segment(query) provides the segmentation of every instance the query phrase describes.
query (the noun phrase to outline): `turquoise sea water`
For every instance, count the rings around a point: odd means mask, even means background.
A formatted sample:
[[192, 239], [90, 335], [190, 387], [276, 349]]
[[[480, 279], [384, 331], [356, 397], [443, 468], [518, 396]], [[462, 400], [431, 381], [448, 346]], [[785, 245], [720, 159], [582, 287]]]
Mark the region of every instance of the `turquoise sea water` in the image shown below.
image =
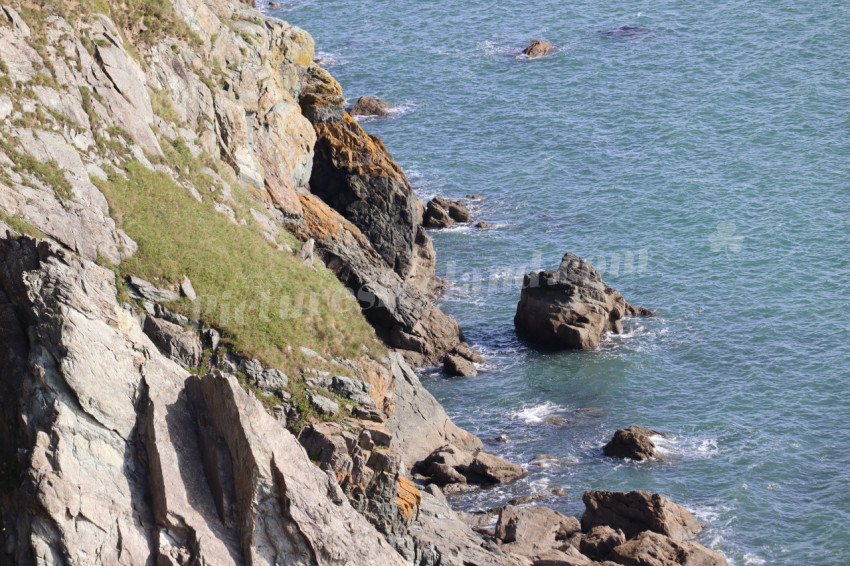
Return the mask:
[[[508, 444], [486, 440], [491, 451], [523, 464], [541, 452], [553, 458], [544, 466], [528, 466], [528, 478], [509, 486], [469, 493], [454, 500], [462, 508], [487, 507], [547, 486], [564, 486], [568, 495], [546, 504], [579, 516], [585, 488], [657, 491], [694, 510], [709, 527], [699, 541], [723, 553], [732, 564], [850, 564], [850, 393], [848, 299], [850, 260], [850, 4], [843, 2], [798, 3], [787, 0], [710, 3], [668, 0], [649, 2], [409, 2], [323, 0], [288, 4], [272, 12], [314, 34], [318, 50], [350, 99], [373, 94], [402, 107], [396, 117], [363, 122], [368, 132], [381, 136], [422, 197], [485, 195], [474, 215], [497, 226], [491, 230], [464, 228], [432, 233], [439, 256], [438, 271], [454, 285], [441, 303], [489, 360], [478, 378], [449, 381], [433, 370], [423, 380], [458, 423], [487, 439], [506, 433]], [[516, 339], [512, 324], [523, 271], [555, 267], [567, 250], [589, 258], [630, 302], [659, 311], [655, 319], [629, 321], [630, 332], [591, 352], [538, 353]], [[638, 464], [604, 459], [600, 448], [617, 427], [642, 424], [671, 434], [668, 461]], [[553, 56], [533, 61], [517, 59], [518, 50], [535, 37], [561, 45]], [[635, 33], [599, 33], [623, 26], [639, 27]], [[567, 419], [561, 424], [546, 422], [553, 415]]]

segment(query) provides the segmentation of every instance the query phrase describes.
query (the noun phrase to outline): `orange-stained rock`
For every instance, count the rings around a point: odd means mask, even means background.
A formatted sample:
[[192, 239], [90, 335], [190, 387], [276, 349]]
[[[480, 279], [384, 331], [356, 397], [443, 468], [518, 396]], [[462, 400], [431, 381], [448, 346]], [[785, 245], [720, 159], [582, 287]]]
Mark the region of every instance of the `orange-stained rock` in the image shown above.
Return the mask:
[[403, 476], [399, 477], [397, 496], [395, 500], [396, 504], [400, 507], [403, 518], [406, 520], [418, 511], [421, 504], [422, 496], [411, 480]]

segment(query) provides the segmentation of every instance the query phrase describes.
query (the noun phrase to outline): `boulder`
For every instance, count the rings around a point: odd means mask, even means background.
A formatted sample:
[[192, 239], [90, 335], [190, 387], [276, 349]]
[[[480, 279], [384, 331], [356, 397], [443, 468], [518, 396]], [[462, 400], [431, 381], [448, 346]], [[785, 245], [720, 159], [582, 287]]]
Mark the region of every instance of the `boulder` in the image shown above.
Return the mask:
[[195, 290], [189, 277], [184, 275], [184, 276], [180, 284], [180, 289], [182, 294], [190, 301], [194, 301], [198, 298]]
[[351, 116], [385, 116], [389, 115], [392, 109], [392, 106], [383, 100], [369, 96], [362, 96], [357, 102], [350, 112]]
[[540, 545], [554, 546], [556, 542], [565, 542], [580, 532], [580, 522], [574, 517], [566, 516], [546, 507], [516, 507], [508, 504], [501, 511], [496, 527], [495, 535], [504, 543], [523, 542], [529, 542]]
[[191, 367], [196, 367], [200, 364], [203, 354], [203, 349], [198, 335], [193, 331], [152, 316], [147, 316], [144, 325], [144, 332], [164, 354], [181, 364]]
[[525, 276], [514, 322], [518, 335], [531, 342], [547, 347], [562, 349], [592, 349], [597, 347], [606, 332], [620, 333], [622, 329], [621, 318], [630, 315], [650, 315], [651, 311], [628, 304], [620, 293], [605, 284], [592, 265], [575, 254], [566, 253], [557, 271], [531, 272]]
[[452, 227], [455, 222], [450, 216], [448, 211], [433, 200], [427, 204], [423, 217], [423, 227], [435, 229]]
[[583, 554], [595, 560], [603, 560], [608, 556], [612, 549], [626, 542], [626, 537], [622, 530], [616, 530], [604, 525], [600, 525], [592, 528], [589, 532], [582, 535], [579, 548]]
[[594, 527], [602, 525], [622, 530], [629, 540], [644, 531], [651, 531], [662, 534], [676, 540], [685, 540], [695, 537], [703, 528], [690, 511], [660, 495], [642, 491], [621, 492], [599, 491], [586, 491], [583, 497], [586, 510], [581, 519], [582, 530], [587, 533]]
[[251, 380], [251, 383], [267, 393], [279, 393], [289, 385], [289, 377], [278, 369], [270, 368], [264, 370], [258, 375]]
[[645, 531], [628, 541], [614, 548], [609, 556], [611, 560], [624, 566], [726, 566], [727, 562], [723, 556], [697, 543], [679, 541], [655, 532]]
[[541, 40], [533, 40], [530, 44], [523, 49], [522, 54], [526, 55], [530, 59], [541, 57], [550, 54], [553, 50], [555, 46], [547, 41]]
[[517, 479], [525, 475], [525, 470], [520, 466], [506, 461], [494, 455], [483, 452], [479, 452], [469, 466], [467, 474], [468, 481], [475, 483], [506, 483]]
[[480, 221], [475, 224], [476, 229], [477, 228], [482, 229], [490, 228], [493, 226], [492, 225], [484, 221]]
[[606, 456], [613, 457], [636, 460], [645, 460], [655, 458], [655, 445], [650, 437], [654, 435], [667, 436], [662, 433], [643, 427], [633, 425], [625, 429], [618, 429], [611, 440], [604, 446], [603, 451]]
[[339, 414], [340, 408], [338, 404], [330, 398], [315, 393], [309, 395], [308, 398], [311, 405], [321, 414], [327, 416], [335, 416]]
[[533, 557], [532, 566], [590, 566], [594, 564], [590, 559], [583, 555], [575, 548], [570, 545], [562, 549], [551, 549]]
[[299, 251], [295, 254], [297, 258], [301, 260], [306, 266], [310, 267], [314, 267], [314, 248], [315, 244], [314, 240], [311, 238], [304, 243]]
[[472, 362], [461, 356], [456, 354], [447, 354], [444, 359], [443, 364], [444, 371], [450, 376], [456, 376], [469, 377], [478, 375], [478, 372], [475, 366]]
[[129, 281], [132, 286], [138, 293], [142, 297], [154, 302], [169, 302], [179, 300], [179, 294], [173, 291], [159, 288], [145, 280], [135, 276], [130, 276]]

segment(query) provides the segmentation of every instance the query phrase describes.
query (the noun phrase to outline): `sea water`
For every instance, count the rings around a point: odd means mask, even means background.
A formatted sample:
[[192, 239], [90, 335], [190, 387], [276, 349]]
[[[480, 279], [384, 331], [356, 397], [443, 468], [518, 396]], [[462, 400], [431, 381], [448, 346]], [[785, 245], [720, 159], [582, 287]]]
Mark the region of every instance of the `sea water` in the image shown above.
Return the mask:
[[[731, 564], [850, 564], [850, 312], [850, 3], [773, 1], [539, 2], [317, 0], [284, 4], [269, 11], [312, 33], [319, 54], [353, 103], [361, 95], [379, 96], [399, 108], [393, 117], [361, 121], [365, 130], [382, 138], [422, 198], [484, 195], [473, 207], [474, 217], [495, 225], [487, 230], [467, 227], [431, 232], [438, 254], [438, 273], [453, 285], [440, 303], [488, 360], [477, 378], [447, 379], [438, 371], [424, 372], [423, 381], [458, 423], [484, 438], [488, 450], [528, 467], [528, 477], [513, 484], [475, 491], [453, 499], [456, 506], [469, 509], [495, 506], [519, 495], [561, 486], [568, 494], [543, 503], [580, 517], [584, 489], [651, 490], [691, 508], [708, 527], [698, 540], [725, 555]], [[555, 268], [566, 251], [585, 256], [630, 303], [657, 310], [655, 318], [628, 320], [626, 334], [608, 337], [594, 352], [538, 352], [517, 339], [512, 324], [524, 272]], [[668, 433], [662, 462], [634, 463], [605, 458], [600, 449], [616, 429], [635, 423]], [[534, 38], [558, 44], [552, 56], [528, 61], [518, 54]]]

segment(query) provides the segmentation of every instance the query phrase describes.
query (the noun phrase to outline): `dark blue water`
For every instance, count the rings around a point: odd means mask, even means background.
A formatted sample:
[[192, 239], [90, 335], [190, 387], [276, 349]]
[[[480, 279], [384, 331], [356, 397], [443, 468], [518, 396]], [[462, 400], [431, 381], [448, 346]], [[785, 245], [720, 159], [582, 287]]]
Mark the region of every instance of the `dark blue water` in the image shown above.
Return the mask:
[[[448, 380], [433, 371], [423, 379], [458, 423], [487, 439], [507, 434], [509, 443], [488, 442], [490, 450], [523, 464], [541, 452], [553, 457], [545, 466], [528, 466], [529, 477], [511, 486], [466, 494], [454, 502], [461, 507], [486, 507], [547, 486], [565, 487], [567, 496], [546, 503], [579, 516], [585, 488], [656, 490], [695, 510], [708, 527], [700, 542], [724, 553], [732, 564], [850, 564], [850, 440], [848, 284], [850, 277], [850, 4], [835, 2], [611, 2], [391, 2], [330, 0], [294, 3], [275, 13], [314, 34], [319, 52], [350, 98], [376, 94], [401, 108], [393, 118], [363, 122], [369, 132], [381, 136], [422, 197], [485, 195], [474, 215], [497, 226], [491, 230], [464, 228], [432, 233], [439, 256], [438, 272], [455, 286], [441, 303], [490, 362], [476, 379]], [[630, 332], [591, 352], [540, 354], [515, 339], [512, 322], [524, 271], [555, 267], [567, 250], [589, 258], [630, 302], [659, 311], [658, 318], [629, 322]], [[617, 427], [642, 424], [672, 434], [667, 461], [639, 465], [603, 458], [600, 448]], [[561, 45], [553, 56], [533, 61], [517, 59], [518, 50], [535, 37]], [[637, 33], [598, 33], [626, 25], [638, 27]], [[565, 425], [546, 422], [552, 414], [566, 419]]]

